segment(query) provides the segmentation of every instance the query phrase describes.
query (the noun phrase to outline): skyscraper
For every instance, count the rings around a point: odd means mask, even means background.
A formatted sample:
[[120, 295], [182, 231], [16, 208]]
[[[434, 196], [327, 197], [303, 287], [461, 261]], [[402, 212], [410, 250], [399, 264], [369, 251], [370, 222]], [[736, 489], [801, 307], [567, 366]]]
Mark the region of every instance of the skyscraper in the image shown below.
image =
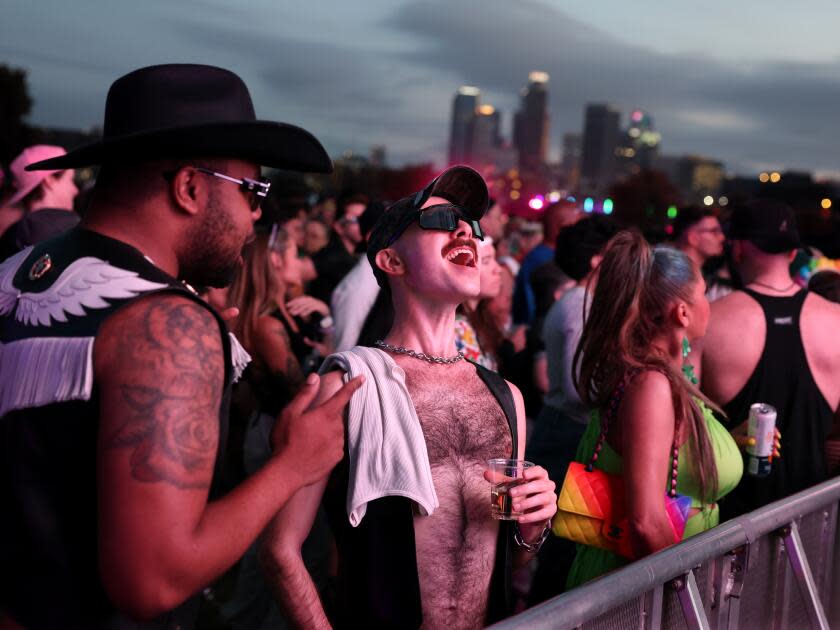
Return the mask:
[[620, 119], [620, 112], [607, 104], [587, 104], [585, 112], [581, 166], [582, 185], [586, 192], [603, 192], [612, 182], [615, 174], [616, 152], [620, 139], [619, 123]]
[[471, 149], [473, 125], [480, 92], [478, 88], [463, 85], [456, 93], [453, 103], [449, 149], [449, 164], [467, 163], [471, 157], [470, 153]]
[[494, 163], [497, 149], [500, 144], [500, 114], [492, 105], [481, 105], [476, 109], [473, 124], [471, 149], [470, 154], [471, 162], [478, 166], [482, 166]]
[[562, 165], [563, 173], [566, 179], [566, 186], [570, 189], [576, 189], [578, 185], [580, 174], [580, 166], [582, 142], [581, 134], [567, 133], [562, 136]]
[[641, 169], [650, 169], [661, 142], [661, 135], [655, 131], [652, 117], [647, 112], [637, 109], [630, 114], [630, 125], [626, 132], [625, 143], [625, 149], [631, 149], [632, 153], [624, 156], [632, 159]]
[[514, 143], [519, 153], [520, 169], [527, 171], [537, 171], [543, 166], [546, 160], [548, 145], [549, 122], [548, 115], [548, 89], [549, 75], [544, 72], [534, 71], [529, 74], [528, 86], [523, 89], [520, 108], [515, 116], [514, 129]]

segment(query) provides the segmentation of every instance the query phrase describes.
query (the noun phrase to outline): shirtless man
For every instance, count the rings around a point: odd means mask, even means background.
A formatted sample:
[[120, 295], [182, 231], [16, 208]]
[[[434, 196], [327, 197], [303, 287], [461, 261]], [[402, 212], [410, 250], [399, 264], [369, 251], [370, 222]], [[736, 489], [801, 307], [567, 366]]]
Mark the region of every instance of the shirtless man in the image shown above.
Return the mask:
[[832, 464], [827, 461], [824, 448], [832, 432], [833, 418], [840, 402], [840, 338], [836, 333], [840, 326], [840, 306], [802, 289], [792, 280], [789, 269], [799, 242], [794, 213], [787, 205], [775, 201], [759, 200], [734, 210], [731, 231], [733, 258], [746, 287], [712, 303], [710, 321], [702, 346], [692, 353], [692, 361], [698, 364], [702, 355], [701, 388], [710, 398], [722, 406], [736, 432], [743, 432], [751, 403], [764, 402], [773, 405], [778, 411], [777, 426], [782, 436], [782, 458], [773, 461], [770, 477], [758, 478], [745, 474], [737, 489], [721, 504], [722, 514], [729, 518], [752, 510], [825, 480]]
[[[320, 396], [328, 397], [355, 371], [354, 357], [369, 356], [373, 378], [365, 378], [372, 389], [361, 389], [351, 401], [348, 416], [348, 454], [329, 479], [300, 491], [278, 516], [267, 537], [267, 565], [278, 596], [297, 625], [323, 628], [330, 625], [300, 557], [300, 547], [324, 492], [338, 544], [342, 607], [333, 623], [397, 627], [474, 628], [503, 617], [504, 587], [512, 563], [523, 563], [545, 538], [547, 524], [557, 509], [553, 483], [539, 466], [526, 471], [527, 482], [511, 491], [514, 511], [524, 512], [515, 528], [491, 519], [486, 459], [523, 456], [525, 445], [524, 407], [520, 392], [495, 374], [454, 356], [454, 317], [457, 304], [479, 293], [479, 273], [475, 240], [478, 220], [487, 208], [487, 188], [478, 174], [463, 166], [449, 169], [419, 193], [394, 204], [377, 223], [367, 252], [381, 286], [392, 294], [395, 316], [394, 325], [378, 349], [358, 347], [340, 355], [349, 361], [348, 372], [330, 371], [322, 377]], [[395, 491], [374, 491], [363, 518], [352, 528], [356, 494], [382, 485], [376, 473], [393, 469], [397, 470]], [[380, 442], [361, 449], [354, 434], [357, 421], [369, 432], [381, 430], [385, 436]], [[381, 408], [369, 402], [388, 404], [403, 397], [405, 413], [376, 414]], [[407, 447], [400, 458], [388, 454], [391, 444], [404, 439]], [[423, 468], [429, 471], [430, 498], [423, 492]], [[395, 423], [400, 425], [399, 434], [386, 434]], [[416, 411], [416, 421], [405, 420]], [[519, 546], [514, 555], [510, 543]]]

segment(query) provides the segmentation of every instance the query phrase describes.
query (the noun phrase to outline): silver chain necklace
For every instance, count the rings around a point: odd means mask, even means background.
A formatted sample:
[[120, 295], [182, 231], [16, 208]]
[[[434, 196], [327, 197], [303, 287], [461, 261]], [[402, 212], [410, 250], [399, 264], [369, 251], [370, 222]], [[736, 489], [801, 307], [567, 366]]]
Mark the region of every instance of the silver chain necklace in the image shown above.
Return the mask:
[[373, 344], [379, 348], [397, 354], [401, 354], [428, 362], [434, 364], [453, 364], [459, 362], [464, 358], [464, 354], [460, 352], [454, 357], [446, 357], [431, 355], [402, 347], [390, 345], [382, 340], [378, 340]]

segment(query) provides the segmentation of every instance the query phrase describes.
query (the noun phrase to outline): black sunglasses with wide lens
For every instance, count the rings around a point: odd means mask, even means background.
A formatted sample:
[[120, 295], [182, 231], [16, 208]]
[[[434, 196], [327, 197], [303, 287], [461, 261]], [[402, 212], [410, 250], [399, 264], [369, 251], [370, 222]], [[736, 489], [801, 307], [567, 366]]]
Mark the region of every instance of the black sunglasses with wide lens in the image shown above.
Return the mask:
[[419, 224], [422, 229], [439, 230], [451, 232], [456, 231], [459, 221], [463, 221], [470, 225], [474, 237], [483, 241], [483, 232], [478, 221], [468, 219], [462, 209], [455, 205], [447, 203], [448, 204], [436, 204], [420, 210]]

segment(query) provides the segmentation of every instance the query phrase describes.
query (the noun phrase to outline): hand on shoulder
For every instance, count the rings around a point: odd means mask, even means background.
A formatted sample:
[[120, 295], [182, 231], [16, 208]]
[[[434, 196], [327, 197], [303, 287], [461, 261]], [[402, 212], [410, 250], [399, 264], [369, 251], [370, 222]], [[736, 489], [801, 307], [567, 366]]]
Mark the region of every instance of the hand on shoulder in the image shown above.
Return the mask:
[[344, 384], [342, 372], [331, 372], [321, 378], [314, 374], [310, 374], [300, 392], [282, 412], [275, 425], [272, 435], [272, 442], [276, 456], [290, 459], [290, 468], [301, 478], [301, 485], [308, 485], [325, 477], [344, 456], [344, 411], [352, 396], [365, 380], [360, 375]]

